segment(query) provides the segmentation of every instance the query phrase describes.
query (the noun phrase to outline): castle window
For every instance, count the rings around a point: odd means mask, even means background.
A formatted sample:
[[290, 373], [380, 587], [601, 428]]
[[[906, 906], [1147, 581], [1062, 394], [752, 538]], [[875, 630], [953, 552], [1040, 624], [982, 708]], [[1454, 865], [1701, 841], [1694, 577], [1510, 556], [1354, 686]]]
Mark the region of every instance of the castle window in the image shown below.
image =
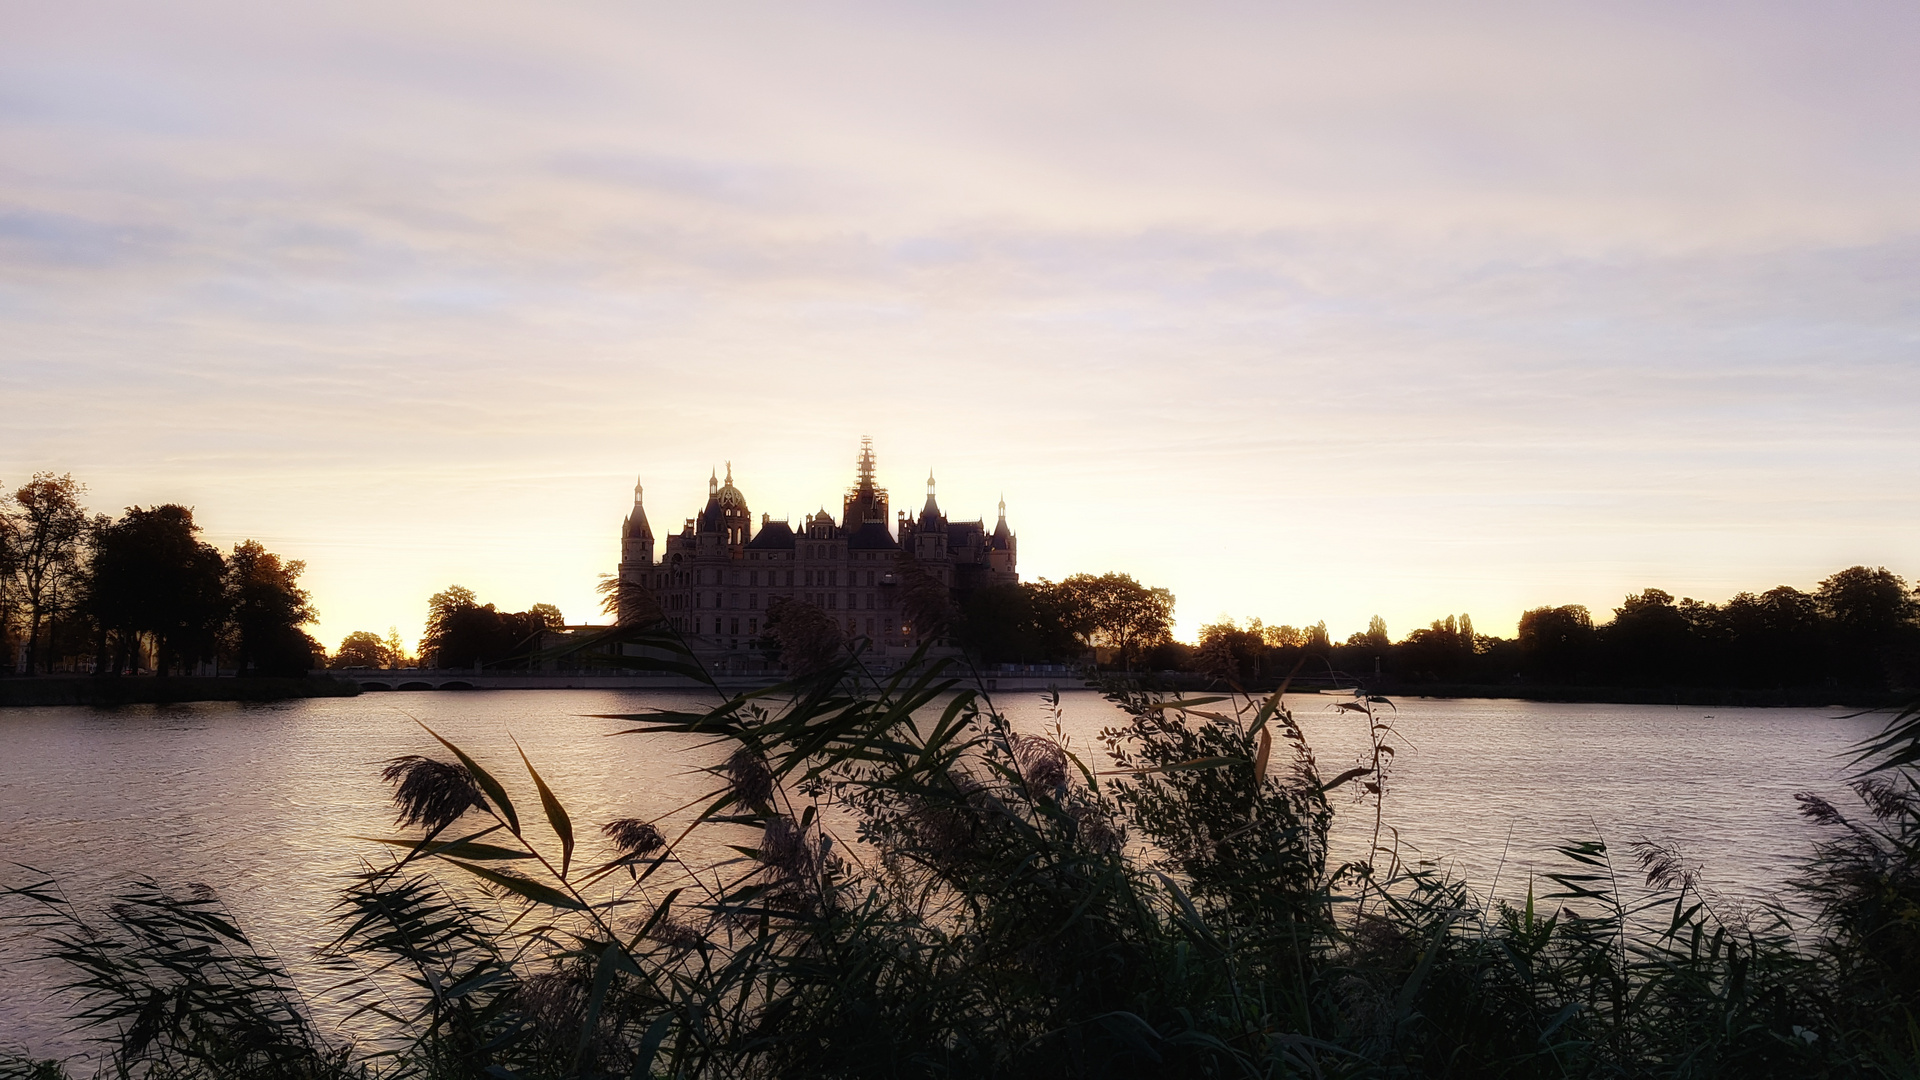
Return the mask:
[[758, 631], [758, 619], [749, 619], [748, 633], [751, 635], [757, 635]]
[[866, 609], [871, 610], [875, 608], [875, 595], [872, 593], [866, 593]]
[[739, 632], [739, 618], [734, 618], [730, 620], [731, 631], [730, 632], [736, 636]]
[[749, 610], [757, 610], [759, 606], [759, 596], [757, 593], [749, 594]]
[[838, 594], [828, 594], [828, 605], [829, 609], [838, 609]]
[[870, 617], [866, 619], [866, 633], [870, 638], [875, 632], [875, 619]]
[[789, 587], [794, 586], [794, 571], [790, 569], [785, 572], [785, 580], [784, 584]]

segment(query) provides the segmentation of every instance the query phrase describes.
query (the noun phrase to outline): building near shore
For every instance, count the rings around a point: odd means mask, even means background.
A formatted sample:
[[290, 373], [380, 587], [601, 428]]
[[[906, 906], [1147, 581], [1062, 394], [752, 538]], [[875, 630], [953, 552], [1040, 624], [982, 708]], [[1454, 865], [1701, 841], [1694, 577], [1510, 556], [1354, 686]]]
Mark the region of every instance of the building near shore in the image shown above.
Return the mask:
[[810, 604], [832, 617], [849, 638], [869, 638], [872, 656], [900, 656], [920, 644], [925, 628], [912, 625], [929, 592], [959, 606], [974, 589], [1017, 581], [1017, 538], [1007, 524], [1004, 498], [996, 522], [950, 520], [936, 502], [934, 477], [929, 473], [925, 501], [916, 516], [901, 510], [891, 522], [888, 491], [877, 485], [871, 440], [863, 440], [853, 485], [845, 492], [838, 520], [824, 508], [795, 524], [763, 513], [757, 524], [728, 464], [724, 480], [712, 474], [706, 506], [658, 545], [644, 508], [642, 486], [636, 484], [632, 509], [622, 524], [617, 617], [625, 623], [657, 614], [670, 622], [700, 653], [737, 655], [734, 667], [751, 666], [771, 608], [782, 602]]

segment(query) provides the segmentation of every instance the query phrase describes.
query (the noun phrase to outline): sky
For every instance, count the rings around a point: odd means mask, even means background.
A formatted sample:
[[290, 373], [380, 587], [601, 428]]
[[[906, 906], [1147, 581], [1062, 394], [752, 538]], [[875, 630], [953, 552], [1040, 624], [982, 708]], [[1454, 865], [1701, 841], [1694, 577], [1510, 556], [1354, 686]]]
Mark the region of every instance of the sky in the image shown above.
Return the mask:
[[991, 519], [1004, 493], [1025, 579], [1119, 570], [1174, 591], [1181, 636], [1223, 616], [1357, 632], [1377, 613], [1397, 636], [1452, 612], [1506, 634], [1526, 607], [1582, 602], [1601, 615], [1646, 586], [1712, 601], [1865, 563], [1920, 577], [1920, 12], [1913, 3], [1291, 4], [822, 3], [818, 4], [0, 2], [0, 485], [46, 469], [84, 479], [95, 511], [179, 501], [223, 548], [248, 537], [303, 561], [327, 645], [358, 629], [419, 634], [429, 594], [458, 582], [508, 610], [555, 602], [572, 621], [592, 619], [637, 477], [657, 534], [699, 510], [711, 470], [731, 468], [754, 513], [790, 518], [838, 503], [866, 435], [897, 507], [917, 508], [930, 469], [950, 517]]

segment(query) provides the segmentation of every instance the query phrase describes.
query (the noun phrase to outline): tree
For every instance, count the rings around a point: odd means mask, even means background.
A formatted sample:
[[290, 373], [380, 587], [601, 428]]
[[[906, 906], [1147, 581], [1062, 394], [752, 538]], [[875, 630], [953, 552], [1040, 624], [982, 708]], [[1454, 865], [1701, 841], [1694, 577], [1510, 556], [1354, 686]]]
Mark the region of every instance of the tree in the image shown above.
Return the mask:
[[1411, 632], [1399, 651], [1398, 662], [1404, 673], [1412, 677], [1439, 680], [1457, 680], [1467, 677], [1476, 649], [1475, 637], [1470, 616], [1463, 614], [1456, 618], [1453, 614], [1432, 622], [1430, 627]]
[[792, 676], [804, 676], [830, 667], [842, 647], [842, 635], [839, 622], [816, 605], [781, 596], [770, 605], [767, 616], [767, 634], [779, 645], [781, 662]]
[[97, 620], [101, 634], [114, 634], [118, 646], [113, 671], [124, 671], [135, 663], [141, 636], [150, 635], [155, 645], [156, 671], [164, 675], [177, 663], [213, 657], [227, 612], [224, 560], [218, 550], [196, 539], [199, 530], [188, 507], [166, 504], [147, 509], [132, 506], [119, 521], [104, 525], [98, 531], [87, 592], [87, 606]]
[[1783, 584], [1758, 596], [1743, 591], [1720, 608], [1728, 642], [1728, 674], [1739, 683], [1754, 686], [1780, 686], [1818, 682], [1821, 671], [1822, 621], [1814, 596]]
[[1523, 669], [1529, 677], [1555, 683], [1577, 682], [1591, 669], [1597, 637], [1589, 611], [1584, 605], [1566, 605], [1558, 607], [1541, 607], [1526, 611], [1520, 616], [1517, 638]]
[[396, 669], [406, 666], [410, 658], [405, 648], [404, 642], [396, 627], [391, 625], [388, 634], [384, 641], [387, 655], [386, 666]]
[[529, 612], [502, 613], [492, 604], [480, 605], [473, 591], [457, 584], [430, 598], [426, 633], [419, 643], [423, 657], [432, 657], [433, 666], [459, 668], [498, 663], [529, 655], [538, 648], [539, 635], [549, 628], [549, 619], [558, 616], [552, 605], [537, 605]]
[[[50, 472], [40, 472], [13, 494], [14, 516], [12, 550], [21, 596], [28, 615], [27, 668], [31, 672], [44, 623], [56, 618], [63, 605], [71, 607], [77, 595], [81, 568], [81, 551], [89, 521], [78, 500], [86, 488], [67, 474], [56, 476]], [[52, 648], [47, 649], [46, 670], [51, 672], [55, 659]]]
[[1244, 630], [1230, 617], [1201, 627], [1198, 647], [1192, 659], [1194, 666], [1208, 675], [1238, 684], [1259, 680], [1268, 673], [1266, 659], [1269, 647], [1261, 620], [1254, 618]]
[[381, 668], [389, 666], [392, 661], [392, 652], [387, 642], [375, 633], [367, 631], [354, 631], [345, 637], [331, 659], [329, 666], [335, 668]]
[[1262, 627], [1263, 639], [1268, 647], [1277, 649], [1286, 648], [1297, 648], [1305, 645], [1308, 639], [1305, 632], [1293, 626], [1281, 624]]
[[947, 630], [954, 620], [955, 614], [947, 585], [924, 567], [909, 553], [903, 551], [896, 560], [896, 574], [899, 584], [903, 619], [916, 638], [924, 640], [937, 636]]
[[1072, 613], [1052, 584], [1044, 580], [1036, 584], [1004, 583], [975, 589], [965, 602], [958, 625], [958, 635], [963, 645], [982, 663], [1046, 663], [1072, 660], [1083, 651], [1071, 623]]
[[253, 540], [237, 543], [227, 564], [227, 595], [229, 615], [229, 642], [240, 675], [303, 676], [312, 666], [315, 643], [300, 628], [318, 617], [310, 602], [310, 594], [297, 585], [306, 565], [299, 559], [285, 562]]
[[565, 619], [560, 609], [555, 605], [548, 603], [536, 603], [524, 612], [546, 630], [560, 631], [565, 627]]
[[18, 616], [19, 600], [15, 579], [18, 569], [18, 548], [20, 528], [16, 519], [12, 494], [0, 490], [0, 673], [12, 672], [16, 654], [13, 646], [16, 620]]
[[1911, 651], [1915, 605], [1902, 579], [1883, 568], [1853, 566], [1822, 580], [1814, 596], [1826, 623], [1833, 649], [1832, 670], [1846, 681], [1866, 684], [1883, 683], [1890, 668], [1896, 667], [1901, 653]]
[[1111, 649], [1122, 667], [1129, 667], [1136, 655], [1171, 638], [1171, 622], [1175, 599], [1171, 592], [1163, 588], [1147, 588], [1127, 574], [1109, 573], [1097, 577], [1085, 574], [1071, 576], [1060, 583], [1059, 587], [1079, 614], [1081, 624], [1091, 627], [1086, 639], [1089, 645]]

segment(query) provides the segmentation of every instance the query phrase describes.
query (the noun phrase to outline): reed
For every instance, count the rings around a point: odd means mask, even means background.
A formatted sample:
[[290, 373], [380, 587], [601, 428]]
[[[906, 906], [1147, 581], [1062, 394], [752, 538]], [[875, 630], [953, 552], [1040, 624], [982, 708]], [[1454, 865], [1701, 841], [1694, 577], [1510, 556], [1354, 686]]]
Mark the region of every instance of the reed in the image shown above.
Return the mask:
[[[667, 828], [665, 811], [602, 823], [578, 822], [530, 760], [519, 758], [538, 803], [515, 804], [498, 770], [436, 736], [438, 751], [388, 763], [402, 835], [383, 841], [392, 856], [345, 884], [323, 955], [351, 1034], [322, 1032], [282, 964], [255, 947], [210, 893], [135, 882], [92, 917], [60, 895], [48, 874], [7, 891], [11, 910], [67, 969], [75, 1021], [101, 1039], [100, 1075], [132, 1077], [1306, 1077], [1897, 1076], [1916, 1070], [1920, 715], [1909, 709], [1863, 752], [1859, 810], [1804, 800], [1822, 841], [1799, 879], [1817, 915], [1727, 902], [1703, 889], [1682, 852], [1648, 840], [1621, 855], [1596, 839], [1567, 843], [1562, 867], [1510, 902], [1395, 857], [1379, 833], [1368, 859], [1329, 866], [1330, 791], [1357, 784], [1377, 822], [1387, 820], [1393, 732], [1379, 699], [1344, 702], [1376, 732], [1370, 761], [1328, 779], [1279, 693], [1180, 698], [1111, 686], [1128, 720], [1103, 734], [1102, 760], [1089, 760], [1057, 734], [1015, 733], [986, 697], [926, 658], [879, 679], [850, 651], [812, 674], [696, 712], [625, 715], [633, 734], [676, 732], [710, 739], [718, 765], [690, 827]], [[700, 671], [670, 632], [629, 630], [652, 666]], [[13, 1057], [0, 1077], [67, 1076], [59, 1064]]]

